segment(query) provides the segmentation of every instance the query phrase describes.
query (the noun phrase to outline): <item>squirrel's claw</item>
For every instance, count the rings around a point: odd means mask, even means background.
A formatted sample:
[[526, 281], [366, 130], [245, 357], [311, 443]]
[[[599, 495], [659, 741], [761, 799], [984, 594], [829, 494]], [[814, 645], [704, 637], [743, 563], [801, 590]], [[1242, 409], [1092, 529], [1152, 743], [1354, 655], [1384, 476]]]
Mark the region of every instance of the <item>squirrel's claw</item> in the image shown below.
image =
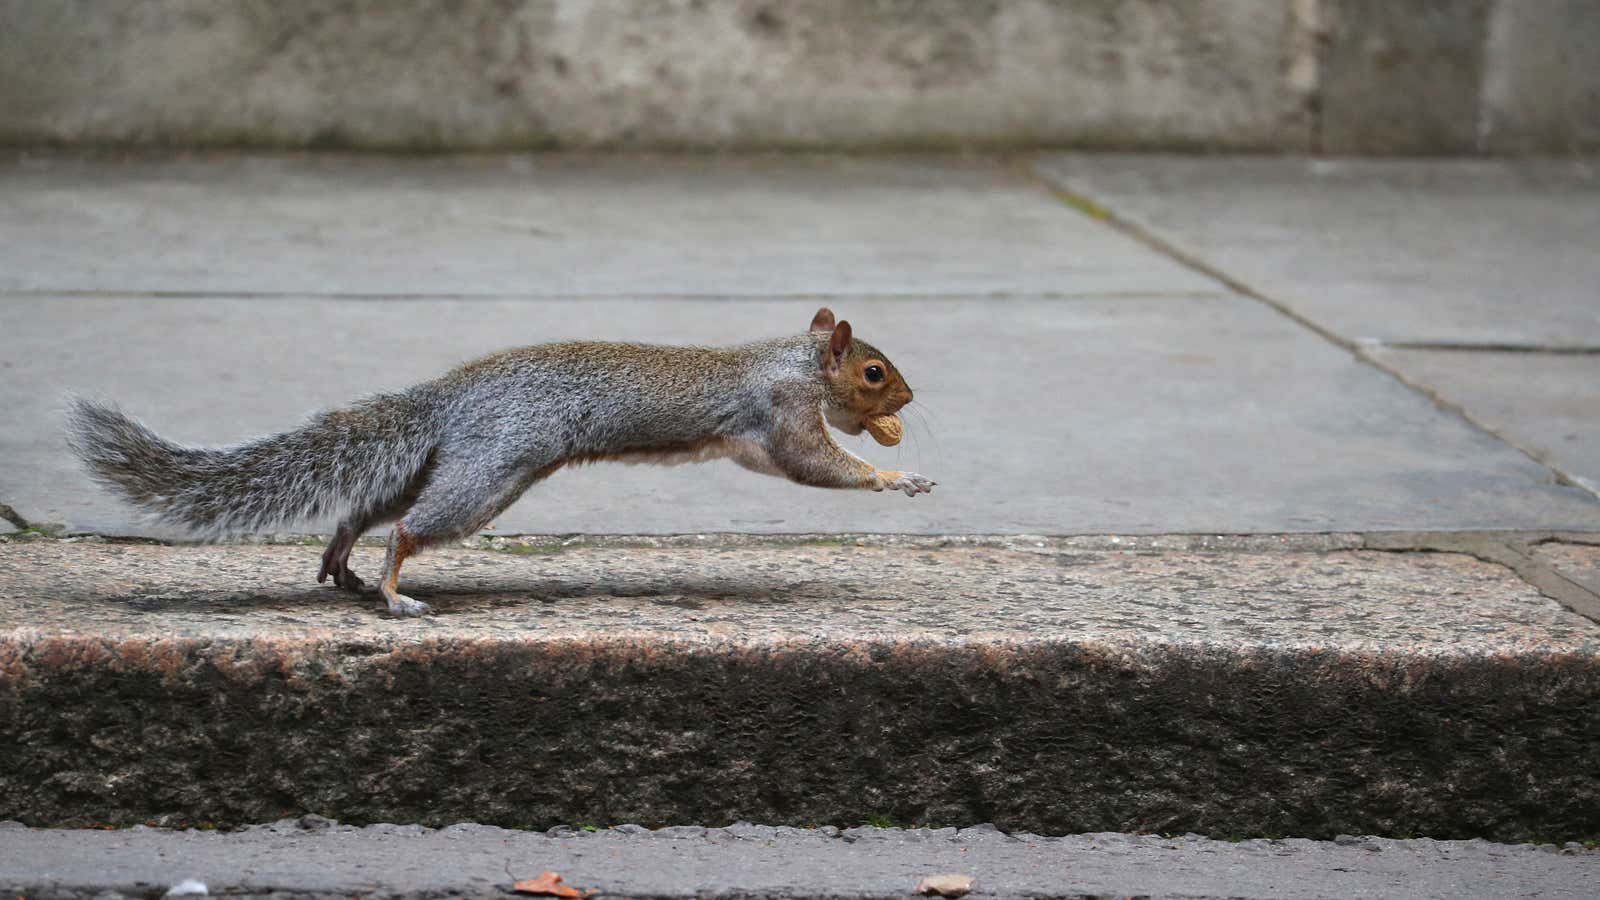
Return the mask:
[[938, 483], [917, 473], [901, 472], [899, 473], [885, 473], [883, 488], [902, 491], [909, 497], [922, 493], [931, 493], [931, 489]]

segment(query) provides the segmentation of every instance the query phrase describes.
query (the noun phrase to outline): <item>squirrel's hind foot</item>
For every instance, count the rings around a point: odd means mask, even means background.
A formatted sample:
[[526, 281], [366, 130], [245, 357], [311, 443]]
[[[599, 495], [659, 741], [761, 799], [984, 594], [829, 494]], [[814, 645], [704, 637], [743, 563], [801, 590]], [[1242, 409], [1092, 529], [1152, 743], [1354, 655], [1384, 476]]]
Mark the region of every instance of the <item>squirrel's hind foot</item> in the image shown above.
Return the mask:
[[432, 607], [428, 604], [397, 593], [386, 596], [388, 611], [391, 615], [398, 617], [419, 617], [433, 612]]
[[360, 592], [364, 585], [364, 581], [352, 571], [344, 560], [331, 558], [325, 554], [322, 565], [317, 577], [318, 584], [323, 583], [331, 576], [335, 586], [348, 592]]
[[318, 583], [324, 583], [331, 576], [336, 587], [351, 592], [360, 592], [364, 582], [349, 567], [349, 556], [359, 530], [341, 526], [338, 533], [321, 556], [321, 565], [317, 577]]

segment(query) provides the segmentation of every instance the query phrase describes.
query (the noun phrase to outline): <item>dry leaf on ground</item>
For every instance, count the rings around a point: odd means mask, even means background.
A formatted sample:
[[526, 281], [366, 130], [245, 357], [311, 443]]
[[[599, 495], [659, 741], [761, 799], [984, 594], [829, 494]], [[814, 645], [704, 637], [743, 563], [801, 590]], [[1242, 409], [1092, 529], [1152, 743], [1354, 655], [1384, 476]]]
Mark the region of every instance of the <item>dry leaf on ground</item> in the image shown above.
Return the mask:
[[554, 871], [545, 871], [536, 878], [514, 882], [512, 891], [521, 894], [567, 898], [587, 898], [598, 892], [594, 890], [581, 891], [563, 883], [562, 877]]
[[974, 877], [969, 875], [951, 874], [926, 876], [917, 883], [916, 893], [924, 895], [937, 895], [943, 897], [962, 897], [974, 889]]

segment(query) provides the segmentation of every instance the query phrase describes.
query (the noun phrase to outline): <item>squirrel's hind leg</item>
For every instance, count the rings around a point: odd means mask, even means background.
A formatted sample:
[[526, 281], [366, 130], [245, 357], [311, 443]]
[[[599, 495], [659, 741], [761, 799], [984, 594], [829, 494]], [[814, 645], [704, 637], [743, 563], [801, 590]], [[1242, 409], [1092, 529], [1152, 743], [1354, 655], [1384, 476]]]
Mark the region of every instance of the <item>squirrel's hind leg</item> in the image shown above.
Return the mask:
[[400, 567], [408, 557], [415, 554], [419, 547], [413, 536], [406, 531], [402, 523], [396, 523], [389, 536], [383, 573], [380, 582], [380, 591], [386, 602], [390, 613], [396, 616], [420, 616], [433, 611], [430, 605], [398, 593], [398, 581]]
[[406, 559], [427, 547], [474, 533], [510, 505], [535, 481], [553, 471], [555, 464], [540, 466], [521, 460], [487, 468], [469, 459], [452, 460], [447, 458], [439, 463], [409, 509], [391, 532], [380, 589], [392, 615], [419, 616], [431, 611], [431, 606], [398, 593], [398, 578], [400, 567]]
[[364, 582], [349, 567], [349, 556], [360, 535], [366, 530], [367, 524], [365, 517], [351, 516], [340, 522], [335, 534], [322, 556], [321, 568], [317, 577], [319, 584], [331, 576], [336, 586], [347, 591], [360, 592]]

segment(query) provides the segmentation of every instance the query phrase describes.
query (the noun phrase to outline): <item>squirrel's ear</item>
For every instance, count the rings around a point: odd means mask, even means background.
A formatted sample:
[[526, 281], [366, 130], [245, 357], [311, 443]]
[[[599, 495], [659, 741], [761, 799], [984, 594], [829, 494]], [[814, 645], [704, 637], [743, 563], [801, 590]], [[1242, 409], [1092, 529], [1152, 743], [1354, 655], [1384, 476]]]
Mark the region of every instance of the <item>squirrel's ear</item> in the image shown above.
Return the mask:
[[833, 329], [829, 344], [828, 369], [836, 372], [842, 364], [843, 358], [851, 343], [852, 329], [848, 321], [840, 321]]
[[824, 332], [833, 331], [835, 324], [835, 317], [833, 312], [828, 307], [823, 307], [818, 310], [811, 323], [809, 330], [813, 332]]

